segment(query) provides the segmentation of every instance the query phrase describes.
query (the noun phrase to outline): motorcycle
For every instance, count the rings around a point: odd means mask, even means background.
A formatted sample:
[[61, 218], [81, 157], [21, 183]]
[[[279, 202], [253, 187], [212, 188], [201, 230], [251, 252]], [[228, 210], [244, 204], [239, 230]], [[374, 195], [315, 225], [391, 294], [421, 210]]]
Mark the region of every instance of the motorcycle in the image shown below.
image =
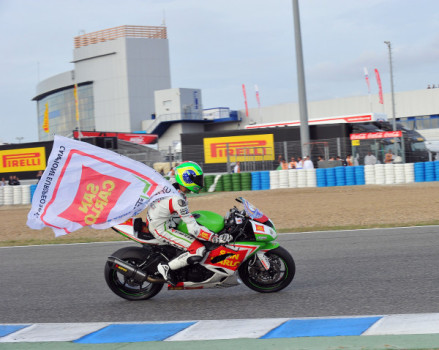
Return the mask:
[[[192, 213], [199, 224], [218, 234], [228, 233], [234, 238], [227, 244], [215, 244], [205, 241], [200, 241], [206, 246], [206, 254], [201, 261], [174, 271], [176, 277], [179, 282], [175, 285], [168, 284], [168, 290], [179, 290], [230, 287], [238, 285], [242, 282], [251, 289], [261, 293], [277, 292], [288, 286], [293, 280], [295, 273], [295, 262], [290, 253], [276, 242], [277, 232], [272, 221], [245, 199], [239, 196], [236, 200], [244, 206], [240, 211], [235, 205], [224, 217], [214, 212], [201, 210]], [[146, 223], [140, 218], [133, 218], [121, 224], [114, 226], [114, 230], [123, 236], [141, 244], [141, 247], [127, 247], [118, 250], [108, 257], [105, 269], [106, 283], [115, 294], [127, 300], [146, 300], [159, 293], [167, 282], [157, 270], [157, 265], [161, 262], [169, 261], [185, 251], [158, 241], [148, 230]], [[175, 228], [188, 234], [186, 224], [180, 219]]]

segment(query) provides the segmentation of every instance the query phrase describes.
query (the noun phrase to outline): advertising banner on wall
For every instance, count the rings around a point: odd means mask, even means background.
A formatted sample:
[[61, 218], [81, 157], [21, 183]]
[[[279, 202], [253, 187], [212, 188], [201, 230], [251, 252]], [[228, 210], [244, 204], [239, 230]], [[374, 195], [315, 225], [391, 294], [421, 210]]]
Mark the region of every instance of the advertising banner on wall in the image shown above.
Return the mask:
[[274, 160], [274, 141], [273, 134], [262, 134], [258, 135], [251, 135], [231, 136], [225, 137], [203, 138], [204, 147], [205, 163], [227, 163], [227, 157], [229, 154], [230, 161], [247, 161], [250, 159], [253, 161], [263, 161]]
[[44, 170], [46, 166], [46, 158], [45, 147], [36, 147], [34, 148], [27, 148], [4, 150], [0, 150], [0, 173], [10, 173], [23, 172]]
[[376, 132], [366, 133], [350, 134], [350, 139], [353, 140], [361, 140], [380, 139], [387, 138], [402, 137], [402, 131], [398, 130], [396, 131], [392, 131]]
[[81, 134], [80, 136], [77, 130], [73, 132], [73, 136], [78, 139], [81, 135], [81, 138], [92, 137], [117, 137], [117, 139], [134, 143], [139, 144], [153, 144], [157, 142], [158, 136], [154, 134], [129, 133], [117, 132], [109, 132], [89, 131], [85, 131], [81, 130]]

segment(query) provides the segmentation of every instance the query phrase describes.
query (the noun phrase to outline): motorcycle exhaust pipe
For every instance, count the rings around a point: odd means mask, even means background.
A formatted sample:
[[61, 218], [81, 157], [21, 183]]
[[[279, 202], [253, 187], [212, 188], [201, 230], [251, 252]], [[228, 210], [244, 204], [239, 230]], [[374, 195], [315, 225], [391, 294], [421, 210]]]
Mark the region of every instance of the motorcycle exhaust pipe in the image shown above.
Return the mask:
[[111, 256], [107, 258], [107, 262], [111, 268], [117, 271], [125, 276], [130, 279], [132, 279], [139, 283], [141, 283], [148, 279], [148, 277], [146, 273], [140, 270], [136, 267], [127, 262], [120, 259], [116, 257]]

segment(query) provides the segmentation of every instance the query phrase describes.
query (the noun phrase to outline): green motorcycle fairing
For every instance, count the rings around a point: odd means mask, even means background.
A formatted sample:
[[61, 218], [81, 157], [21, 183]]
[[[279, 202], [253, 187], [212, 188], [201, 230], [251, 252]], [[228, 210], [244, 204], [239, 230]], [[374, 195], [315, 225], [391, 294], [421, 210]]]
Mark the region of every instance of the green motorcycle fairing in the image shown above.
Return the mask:
[[[194, 211], [192, 214], [196, 217], [196, 221], [201, 225], [207, 228], [211, 231], [215, 233], [219, 233], [220, 231], [224, 229], [224, 218], [220, 215], [216, 213], [209, 211], [200, 210], [198, 211]], [[181, 219], [176, 229], [184, 233], [188, 233], [187, 225]]]

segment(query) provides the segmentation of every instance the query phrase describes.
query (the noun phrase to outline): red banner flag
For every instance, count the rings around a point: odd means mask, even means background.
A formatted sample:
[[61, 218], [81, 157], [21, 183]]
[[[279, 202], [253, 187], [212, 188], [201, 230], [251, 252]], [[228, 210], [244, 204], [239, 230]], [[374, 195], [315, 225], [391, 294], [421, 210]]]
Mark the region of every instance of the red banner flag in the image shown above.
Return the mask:
[[247, 118], [249, 115], [248, 110], [248, 106], [246, 93], [245, 84], [242, 84], [242, 88], [243, 92], [245, 105], [246, 114]]
[[375, 69], [375, 73], [378, 86], [379, 90], [379, 103], [381, 104], [385, 103], [383, 101], [383, 94], [381, 81], [379, 73], [377, 69]]

